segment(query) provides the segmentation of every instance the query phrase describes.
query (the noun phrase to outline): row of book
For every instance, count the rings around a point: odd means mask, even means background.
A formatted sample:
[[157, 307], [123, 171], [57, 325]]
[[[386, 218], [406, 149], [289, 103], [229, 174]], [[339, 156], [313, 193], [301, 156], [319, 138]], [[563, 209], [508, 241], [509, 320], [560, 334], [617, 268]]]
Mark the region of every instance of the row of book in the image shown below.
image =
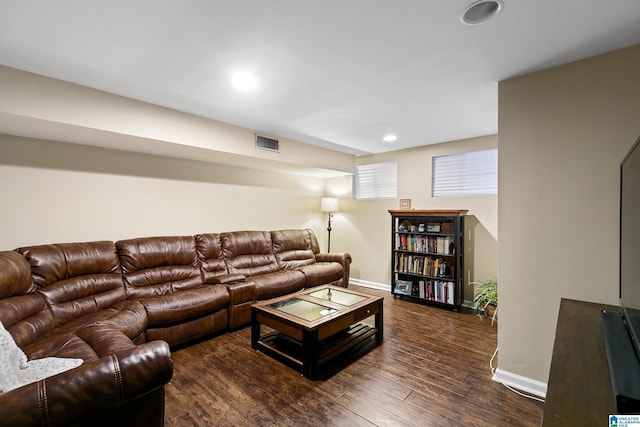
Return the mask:
[[441, 281], [435, 280], [427, 280], [413, 281], [398, 279], [397, 278], [395, 286], [395, 292], [398, 294], [406, 295], [449, 304], [455, 304], [455, 286], [454, 282]]
[[394, 267], [396, 272], [417, 274], [425, 276], [444, 277], [454, 278], [455, 269], [452, 262], [448, 262], [444, 258], [409, 254], [407, 253], [395, 253], [395, 265]]
[[453, 237], [449, 236], [430, 236], [403, 234], [398, 234], [396, 240], [396, 249], [418, 252], [422, 252], [435, 253], [447, 255], [455, 255], [455, 245]]

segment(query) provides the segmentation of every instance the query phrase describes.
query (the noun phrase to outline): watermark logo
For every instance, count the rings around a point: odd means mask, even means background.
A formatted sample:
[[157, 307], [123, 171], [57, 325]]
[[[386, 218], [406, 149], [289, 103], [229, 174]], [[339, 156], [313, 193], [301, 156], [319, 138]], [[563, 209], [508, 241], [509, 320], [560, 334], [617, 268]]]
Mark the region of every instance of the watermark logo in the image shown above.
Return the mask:
[[609, 422], [608, 427], [640, 427], [640, 415], [609, 415]]

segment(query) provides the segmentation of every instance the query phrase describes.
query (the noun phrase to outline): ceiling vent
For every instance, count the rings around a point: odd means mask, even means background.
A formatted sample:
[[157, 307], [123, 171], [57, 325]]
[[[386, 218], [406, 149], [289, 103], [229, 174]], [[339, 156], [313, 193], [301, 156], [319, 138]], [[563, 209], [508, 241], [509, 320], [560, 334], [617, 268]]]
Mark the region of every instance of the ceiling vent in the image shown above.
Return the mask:
[[272, 138], [256, 134], [256, 148], [272, 151], [279, 152], [279, 140]]

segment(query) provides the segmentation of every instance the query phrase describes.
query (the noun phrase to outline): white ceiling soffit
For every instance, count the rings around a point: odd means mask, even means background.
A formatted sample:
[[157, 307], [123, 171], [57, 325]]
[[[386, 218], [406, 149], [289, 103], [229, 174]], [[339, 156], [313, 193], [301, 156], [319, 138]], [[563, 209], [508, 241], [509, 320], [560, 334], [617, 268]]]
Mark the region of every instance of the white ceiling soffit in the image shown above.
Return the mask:
[[[502, 9], [494, 19], [479, 25], [464, 25], [460, 16], [472, 0], [404, 0], [383, 2], [367, 0], [296, 2], [281, 0], [183, 0], [179, 1], [125, 0], [90, 2], [83, 0], [35, 1], [0, 0], [0, 64], [5, 65], [256, 130], [353, 154], [375, 153], [497, 133], [498, 82], [504, 79], [640, 43], [640, 0], [589, 2], [582, 0], [502, 0]], [[256, 86], [253, 90], [237, 90], [229, 83], [233, 72], [242, 70], [254, 73]], [[397, 135], [397, 141], [387, 143], [381, 138], [390, 133]]]

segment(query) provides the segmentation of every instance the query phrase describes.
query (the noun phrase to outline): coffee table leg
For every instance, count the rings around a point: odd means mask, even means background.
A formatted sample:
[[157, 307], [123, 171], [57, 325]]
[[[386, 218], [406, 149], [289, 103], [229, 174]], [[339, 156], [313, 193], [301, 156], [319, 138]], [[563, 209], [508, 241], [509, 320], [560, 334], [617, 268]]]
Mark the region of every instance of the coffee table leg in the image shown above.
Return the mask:
[[378, 345], [382, 343], [383, 337], [383, 305], [381, 300], [378, 311], [375, 315], [375, 326], [377, 331], [376, 332], [376, 345]]
[[258, 348], [258, 343], [260, 336], [260, 324], [257, 319], [256, 313], [252, 311], [251, 328], [251, 346], [252, 348], [257, 350]]
[[318, 364], [319, 347], [318, 338], [318, 330], [313, 331], [304, 331], [303, 336], [302, 348], [303, 352], [303, 361], [302, 372], [304, 376], [310, 379], [316, 379], [319, 373]]

